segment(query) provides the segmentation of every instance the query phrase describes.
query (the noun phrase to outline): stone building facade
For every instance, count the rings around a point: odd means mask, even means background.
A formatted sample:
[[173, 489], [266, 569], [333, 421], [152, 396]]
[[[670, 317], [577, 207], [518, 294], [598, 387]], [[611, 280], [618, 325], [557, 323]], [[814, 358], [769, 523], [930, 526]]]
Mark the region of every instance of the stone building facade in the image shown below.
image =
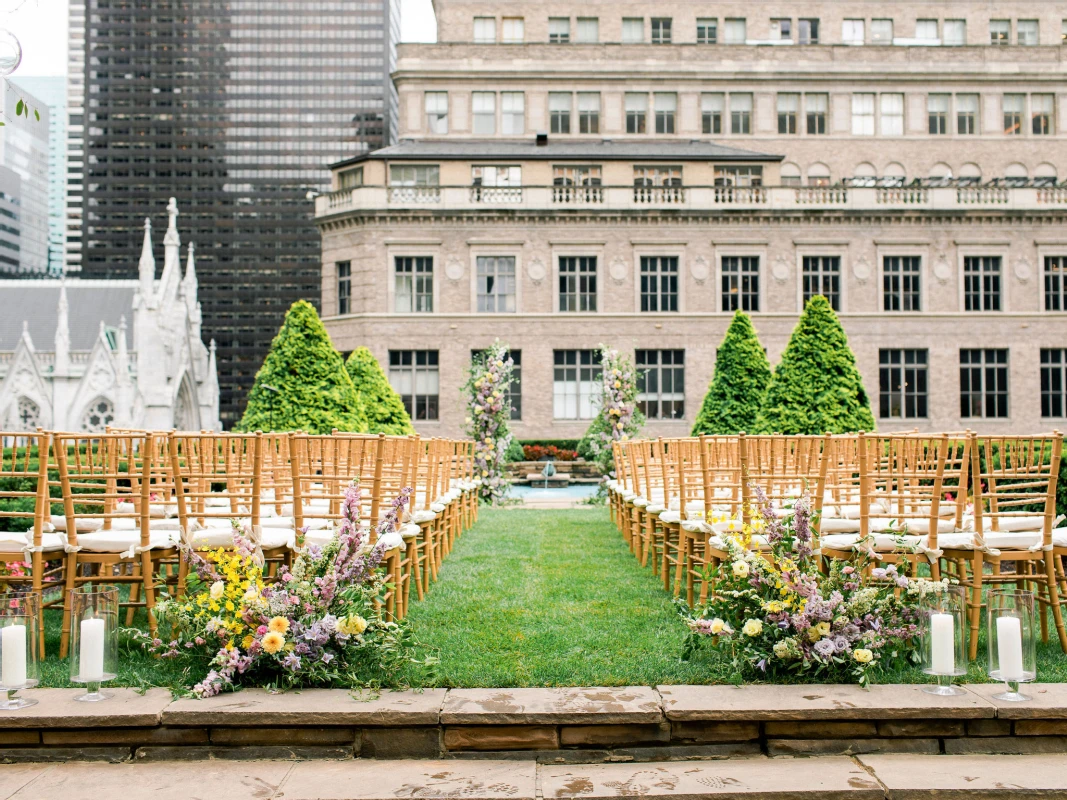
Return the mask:
[[515, 430], [520, 438], [569, 438], [581, 435], [595, 406], [595, 349], [602, 344], [633, 352], [642, 368], [650, 431], [665, 435], [687, 433], [713, 372], [716, 349], [736, 307], [750, 311], [772, 363], [776, 363], [808, 295], [828, 293], [849, 335], [881, 429], [1032, 431], [1064, 426], [1067, 413], [1067, 191], [1058, 174], [1067, 170], [1066, 10], [1052, 4], [980, 3], [779, 2], [773, 9], [738, 3], [584, 3], [579, 17], [571, 4], [437, 2], [439, 44], [401, 45], [395, 79], [399, 100], [400, 143], [334, 166], [334, 192], [317, 199], [316, 217], [323, 235], [322, 309], [335, 344], [344, 351], [365, 343], [379, 357], [425, 433], [455, 434], [464, 426], [460, 388], [471, 353], [501, 338], [522, 360]]

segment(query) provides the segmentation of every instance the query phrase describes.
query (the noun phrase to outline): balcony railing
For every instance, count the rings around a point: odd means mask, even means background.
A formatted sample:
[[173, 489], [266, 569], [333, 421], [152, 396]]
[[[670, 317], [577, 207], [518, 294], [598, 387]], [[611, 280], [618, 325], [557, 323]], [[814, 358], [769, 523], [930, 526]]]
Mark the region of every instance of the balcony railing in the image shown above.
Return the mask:
[[579, 207], [592, 211], [648, 210], [657, 208], [696, 211], [726, 210], [799, 211], [818, 209], [887, 211], [1000, 210], [1050, 211], [1067, 205], [1067, 185], [1043, 186], [1007, 186], [990, 183], [981, 185], [827, 186], [765, 186], [743, 187], [719, 186], [598, 186], [590, 187], [556, 186], [495, 187], [450, 186], [430, 187], [397, 187], [367, 186], [321, 195], [316, 202], [316, 216], [326, 217], [345, 212], [384, 209], [419, 209], [431, 204], [451, 210], [503, 207], [547, 211]]

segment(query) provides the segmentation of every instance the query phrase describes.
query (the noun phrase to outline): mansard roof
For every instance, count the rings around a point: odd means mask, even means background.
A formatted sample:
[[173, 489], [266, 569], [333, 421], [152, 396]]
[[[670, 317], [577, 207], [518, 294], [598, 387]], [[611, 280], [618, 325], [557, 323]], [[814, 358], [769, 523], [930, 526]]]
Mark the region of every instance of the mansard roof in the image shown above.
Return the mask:
[[[70, 349], [76, 351], [90, 351], [99, 335], [101, 320], [108, 327], [118, 328], [123, 315], [132, 324], [133, 300], [139, 282], [135, 280], [87, 280], [67, 279], [66, 284], [69, 312]], [[42, 350], [51, 350], [57, 326], [57, 310], [61, 280], [0, 280], [0, 293], [6, 313], [0, 315], [0, 351], [14, 351], [23, 330], [23, 319], [27, 322], [30, 335], [36, 347]]]
[[641, 162], [671, 161], [780, 162], [785, 156], [760, 153], [701, 140], [617, 140], [605, 139], [597, 141], [556, 139], [550, 136], [539, 146], [535, 137], [521, 140], [473, 140], [459, 139], [437, 140], [401, 140], [398, 144], [330, 165], [334, 169], [370, 160], [477, 160], [504, 159], [520, 161], [545, 160], [598, 160], [619, 160]]

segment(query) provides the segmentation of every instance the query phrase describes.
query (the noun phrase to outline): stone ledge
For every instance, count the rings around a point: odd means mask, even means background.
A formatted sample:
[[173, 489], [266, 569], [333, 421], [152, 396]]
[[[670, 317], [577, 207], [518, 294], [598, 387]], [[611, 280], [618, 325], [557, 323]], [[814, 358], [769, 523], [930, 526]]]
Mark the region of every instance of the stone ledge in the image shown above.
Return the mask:
[[397, 761], [384, 771], [375, 761], [296, 764], [284, 781], [281, 794], [288, 800], [392, 800], [398, 797], [461, 797], [467, 800], [534, 800], [536, 793], [536, 766], [533, 762], [452, 760], [448, 761]]
[[994, 695], [1005, 692], [1004, 684], [975, 684], [964, 687], [969, 691], [995, 707], [997, 718], [1014, 720], [1023, 719], [1067, 719], [1067, 684], [1022, 684], [1021, 691], [1034, 700], [1026, 702], [1010, 702], [994, 699]]
[[441, 712], [441, 723], [447, 725], [504, 724], [583, 724], [595, 720], [596, 724], [657, 723], [664, 719], [660, 698], [656, 692], [646, 687], [625, 688], [455, 689], [449, 691]]
[[151, 689], [141, 695], [134, 689], [109, 688], [112, 698], [104, 703], [88, 703], [76, 701], [74, 697], [84, 693], [84, 689], [35, 689], [24, 692], [25, 697], [40, 701], [35, 705], [15, 711], [0, 711], [0, 729], [86, 728], [127, 727], [153, 727], [159, 725], [163, 711], [173, 703], [171, 692], [165, 689]]
[[970, 692], [956, 696], [942, 697], [923, 692], [920, 685], [875, 685], [868, 690], [852, 685], [819, 685], [797, 686], [752, 685], [745, 686], [658, 686], [665, 714], [672, 721], [718, 720], [729, 721], [945, 719], [995, 718], [998, 708], [978, 695]]
[[275, 693], [260, 689], [248, 689], [205, 699], [184, 698], [173, 701], [162, 713], [163, 724], [178, 726], [238, 726], [247, 727], [260, 725], [317, 726], [376, 726], [437, 725], [447, 690], [437, 689], [418, 691], [384, 692], [360, 698], [344, 690], [312, 689]]
[[890, 755], [865, 755], [858, 757], [858, 761], [873, 771], [884, 786], [892, 800], [925, 800], [929, 798], [966, 797], [999, 798], [1050, 797], [1067, 797], [1067, 776], [1061, 756], [1012, 756], [950, 755], [928, 756]]

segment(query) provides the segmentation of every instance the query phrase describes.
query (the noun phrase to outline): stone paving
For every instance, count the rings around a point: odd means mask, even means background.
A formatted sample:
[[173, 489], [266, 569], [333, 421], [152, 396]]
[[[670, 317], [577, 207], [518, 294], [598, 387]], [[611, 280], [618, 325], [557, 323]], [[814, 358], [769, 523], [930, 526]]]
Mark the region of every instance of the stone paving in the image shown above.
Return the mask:
[[751, 798], [755, 800], [918, 800], [922, 798], [1067, 798], [1067, 774], [1060, 756], [955, 756], [881, 755], [877, 756], [789, 759], [751, 758], [722, 761], [652, 763], [645, 764], [541, 765], [528, 761], [471, 761], [437, 760], [316, 762], [188, 762], [108, 764], [0, 765], [0, 800], [98, 800], [102, 798], [169, 800], [215, 799], [238, 800], [392, 800], [399, 798], [463, 798], [467, 800], [596, 800], [620, 797], [658, 797], [676, 800], [703, 798]]

